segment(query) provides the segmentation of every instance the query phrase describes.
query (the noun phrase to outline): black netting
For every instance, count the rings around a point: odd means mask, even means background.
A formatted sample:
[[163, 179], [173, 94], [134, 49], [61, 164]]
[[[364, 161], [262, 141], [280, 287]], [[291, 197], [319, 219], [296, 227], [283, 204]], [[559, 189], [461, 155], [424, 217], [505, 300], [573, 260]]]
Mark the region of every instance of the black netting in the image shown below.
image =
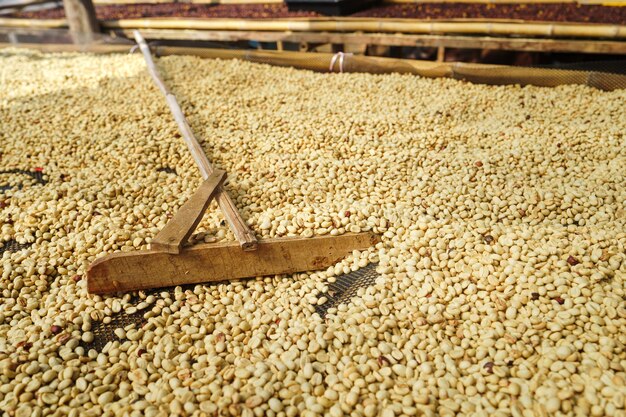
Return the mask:
[[7, 252], [13, 253], [30, 247], [34, 243], [18, 243], [17, 241], [13, 240], [8, 240], [10, 241], [0, 242], [0, 259], [4, 253]]
[[[363, 268], [337, 277], [336, 281], [328, 286], [328, 290], [324, 295], [328, 300], [323, 304], [315, 307], [316, 312], [322, 317], [326, 316], [328, 310], [343, 303], [348, 303], [357, 293], [359, 289], [373, 285], [379, 275], [376, 271], [377, 264], [371, 264]], [[144, 316], [150, 309], [146, 309], [129, 314], [124, 311], [114, 314], [108, 323], [100, 322], [94, 322], [92, 328], [94, 339], [91, 343], [81, 343], [86, 350], [94, 349], [100, 352], [109, 341], [124, 341], [115, 335], [115, 330], [134, 324], [138, 329], [148, 321]], [[173, 296], [175, 287], [170, 287], [143, 291], [145, 295], [153, 295], [157, 297], [163, 292], [167, 292]], [[182, 291], [192, 290], [197, 284], [182, 286]], [[223, 282], [214, 282], [200, 285], [211, 286], [223, 284]], [[139, 297], [135, 296], [132, 301], [136, 304], [142, 301]]]
[[542, 68], [569, 70], [583, 71], [618, 74], [626, 75], [626, 59], [616, 59], [614, 60], [599, 60], [576, 62], [560, 62], [549, 65], [539, 66]]
[[132, 324], [137, 328], [141, 327], [147, 320], [143, 317], [147, 310], [143, 310], [130, 314], [123, 312], [123, 311], [114, 315], [109, 323], [99, 322], [92, 324], [92, 331], [94, 338], [92, 342], [88, 343], [83, 343], [83, 347], [88, 350], [94, 349], [100, 352], [109, 341], [124, 341], [119, 338], [114, 333], [117, 328], [124, 328]]
[[326, 316], [328, 310], [343, 303], [348, 303], [357, 293], [360, 288], [364, 288], [374, 284], [379, 275], [376, 271], [377, 264], [370, 264], [365, 267], [357, 270], [337, 277], [336, 281], [329, 285], [327, 293], [323, 294], [329, 299], [323, 304], [315, 307], [317, 313], [322, 317]]
[[[25, 175], [34, 179], [37, 184], [42, 185], [46, 185], [47, 181], [44, 177], [43, 172], [38, 170], [31, 171], [27, 170], [19, 169], [10, 169], [8, 170], [1, 170], [0, 175], [5, 174], [20, 174]], [[4, 192], [13, 188], [14, 187], [10, 185], [5, 183], [0, 185], [0, 192]], [[17, 186], [21, 189], [22, 185]]]
[[590, 70], [581, 70], [561, 68], [533, 67], [513, 67], [507, 66], [466, 64], [460, 63], [453, 66], [451, 77], [457, 79], [479, 84], [498, 85], [509, 85], [514, 84], [553, 87], [570, 84], [585, 85], [606, 91], [611, 91], [619, 89], [626, 89], [626, 75], [615, 73]]
[[164, 172], [170, 174], [177, 174], [175, 168], [167, 167], [160, 167], [162, 168], [157, 168], [157, 171], [160, 172]]

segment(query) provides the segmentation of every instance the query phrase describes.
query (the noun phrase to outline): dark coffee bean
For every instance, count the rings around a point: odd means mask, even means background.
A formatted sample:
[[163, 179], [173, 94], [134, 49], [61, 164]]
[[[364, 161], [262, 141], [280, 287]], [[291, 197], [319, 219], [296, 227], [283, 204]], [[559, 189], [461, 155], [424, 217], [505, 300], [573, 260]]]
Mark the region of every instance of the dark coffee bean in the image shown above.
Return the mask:
[[572, 256], [569, 256], [566, 262], [572, 266], [578, 265], [580, 263], [579, 260]]

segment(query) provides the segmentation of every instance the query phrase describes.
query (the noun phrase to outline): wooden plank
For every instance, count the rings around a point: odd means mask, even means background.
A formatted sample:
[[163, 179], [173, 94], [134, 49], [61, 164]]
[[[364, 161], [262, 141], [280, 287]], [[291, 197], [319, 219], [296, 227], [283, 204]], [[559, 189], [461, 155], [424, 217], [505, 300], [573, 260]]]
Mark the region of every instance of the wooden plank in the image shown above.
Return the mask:
[[[198, 167], [203, 178], [208, 179], [213, 170], [213, 168], [200, 144], [188, 123], [175, 97], [169, 90], [160, 76], [152, 58], [150, 49], [142, 36], [138, 31], [134, 31], [133, 34], [141, 50], [147, 65], [149, 71], [155, 83], [165, 96], [169, 107], [178, 125], [180, 131]], [[254, 232], [250, 229], [245, 221], [242, 217], [233, 201], [227, 193], [220, 187], [216, 196], [216, 199], [221, 210], [236, 238], [244, 251], [255, 250], [257, 242]]]
[[182, 246], [189, 238], [201, 220], [203, 215], [217, 191], [218, 186], [220, 186], [226, 177], [225, 171], [219, 170], [213, 170], [209, 178], [202, 183], [196, 191], [182, 207], [178, 211], [175, 215], [155, 237], [150, 244], [151, 250], [159, 250], [174, 254], [180, 253]]
[[[568, 52], [598, 54], [626, 54], [626, 42], [622, 41], [600, 40], [585, 40], [530, 38], [518, 38], [486, 36], [426, 35], [374, 33], [376, 34], [359, 33], [302, 32], [235, 31], [217, 31], [150, 29], [146, 29], [141, 31], [146, 38], [151, 39], [197, 40], [230, 42], [245, 40], [253, 40], [264, 42], [321, 43], [363, 43], [372, 45], [395, 46], [439, 47], [469, 49], [482, 49], [551, 52]], [[132, 36], [132, 30], [118, 30], [117, 35]]]
[[91, 43], [95, 38], [95, 33], [99, 32], [99, 27], [95, 12], [95, 8], [91, 0], [63, 0], [66, 17], [71, 33], [75, 43]]
[[174, 255], [158, 251], [143, 251], [111, 254], [96, 260], [88, 267], [87, 280], [89, 292], [99, 294], [130, 291], [134, 290], [219, 281], [252, 277], [283, 274], [324, 269], [335, 264], [354, 250], [364, 250], [374, 245], [380, 241], [377, 235], [370, 233], [358, 233], [335, 236], [323, 236], [312, 238], [284, 238], [265, 240], [259, 240], [257, 251], [243, 252], [235, 242], [212, 244], [202, 244], [183, 249], [180, 254]]

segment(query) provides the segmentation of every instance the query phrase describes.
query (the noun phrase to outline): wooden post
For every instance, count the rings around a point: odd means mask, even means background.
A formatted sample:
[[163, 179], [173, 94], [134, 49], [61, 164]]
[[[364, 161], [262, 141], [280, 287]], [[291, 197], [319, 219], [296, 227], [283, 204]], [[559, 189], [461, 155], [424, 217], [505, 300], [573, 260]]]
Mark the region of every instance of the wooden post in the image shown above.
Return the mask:
[[443, 46], [439, 46], [437, 50], [437, 55], [436, 62], [444, 62], [445, 60], [445, 47]]
[[95, 38], [95, 33], [99, 32], [99, 26], [96, 18], [95, 9], [91, 0], [63, 0], [66, 17], [74, 43], [79, 43], [83, 44], [92, 42]]

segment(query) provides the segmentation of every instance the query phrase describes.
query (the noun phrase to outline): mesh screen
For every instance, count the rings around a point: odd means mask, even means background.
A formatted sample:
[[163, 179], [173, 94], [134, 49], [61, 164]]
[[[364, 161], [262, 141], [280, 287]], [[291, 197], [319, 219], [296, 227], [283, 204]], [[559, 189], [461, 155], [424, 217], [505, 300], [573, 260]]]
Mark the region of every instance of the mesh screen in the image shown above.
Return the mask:
[[323, 72], [351, 72], [383, 74], [395, 73], [412, 74], [428, 77], [448, 77], [475, 83], [493, 85], [531, 85], [549, 87], [571, 84], [585, 85], [607, 91], [626, 88], [626, 75], [615, 72], [615, 64], [599, 65], [592, 67], [553, 68], [539, 67], [518, 67], [499, 65], [460, 63], [439, 63], [428, 61], [370, 57], [346, 54], [339, 56], [323, 53], [308, 53], [261, 51], [206, 50], [190, 48], [179, 48], [159, 47], [158, 51], [163, 55], [176, 54], [192, 54], [209, 58], [235, 58], [257, 63], [306, 69]]
[[[428, 65], [416, 64], [406, 60], [386, 59], [351, 56], [347, 55], [342, 68], [346, 72], [397, 73], [412, 73], [425, 76], [447, 76], [462, 80], [478, 83], [499, 85], [508, 84], [551, 86], [566, 84], [583, 84], [605, 90], [626, 89], [626, 76], [609, 71], [597, 71], [600, 66], [592, 68], [573, 67], [560, 69], [548, 68], [533, 68], [477, 65], [469, 64], [443, 65], [432, 63]], [[350, 301], [357, 293], [359, 289], [373, 285], [377, 277], [376, 268], [377, 264], [371, 264], [363, 268], [337, 277], [336, 281], [328, 286], [327, 300], [324, 304], [316, 306], [315, 310], [321, 317], [325, 317], [329, 309]], [[261, 53], [254, 51], [239, 51], [237, 58], [258, 63], [309, 69], [328, 72], [332, 58], [327, 54]], [[132, 314], [121, 312], [113, 316], [109, 323], [99, 322], [93, 324], [94, 342], [82, 345], [87, 349], [101, 350], [110, 341], [119, 340], [114, 333], [115, 329], [133, 324], [139, 327], [147, 321], [144, 317], [145, 311], [139, 311]], [[176, 48], [176, 53], [213, 57], [225, 56], [232, 57], [231, 52], [219, 52], [190, 48]], [[0, 172], [0, 174], [17, 173], [29, 176], [39, 184], [46, 184], [42, 172], [14, 169]], [[15, 252], [31, 245], [8, 241], [0, 249], [0, 255], [6, 251]], [[159, 171], [176, 175], [176, 170], [171, 167], [160, 167]], [[168, 56], [168, 47], [159, 47], [154, 50]], [[11, 189], [10, 185], [0, 183], [0, 192]], [[159, 293], [168, 289], [158, 289]]]
[[376, 271], [377, 263], [374, 263], [358, 270], [337, 277], [336, 281], [330, 284], [326, 296], [328, 301], [321, 305], [315, 307], [316, 311], [321, 317], [325, 317], [329, 309], [336, 307], [343, 303], [348, 303], [353, 297], [357, 295], [357, 291], [361, 288], [365, 288], [374, 284], [379, 275]]
[[530, 85], [549, 87], [571, 84], [585, 85], [606, 91], [612, 91], [618, 89], [626, 89], [626, 75], [612, 73], [610, 72], [590, 71], [550, 68], [521, 67], [491, 66], [467, 64], [457, 64], [453, 66], [452, 78], [475, 83], [494, 85], [505, 85], [509, 84]]
[[[47, 182], [42, 171], [38, 170], [33, 170], [33, 171], [21, 169], [11, 169], [7, 170], [0, 170], [0, 179], [2, 174], [20, 174], [25, 175], [35, 180], [36, 183], [40, 185], [45, 185]], [[3, 192], [12, 189], [13, 187], [5, 183], [0, 182], [0, 191]], [[19, 187], [21, 190], [21, 183]]]
[[170, 174], [177, 174], [175, 168], [169, 167], [160, 167], [162, 168], [157, 168], [157, 171], [160, 172], [164, 172]]
[[147, 321], [144, 317], [146, 311], [142, 310], [129, 315], [123, 311], [114, 315], [109, 323], [99, 322], [92, 324], [92, 331], [94, 338], [91, 343], [83, 343], [82, 345], [86, 350], [93, 349], [101, 351], [108, 342], [115, 341], [123, 342], [123, 340], [117, 337], [114, 332], [118, 328], [124, 328], [129, 325], [134, 324], [136, 328], [140, 327]]
[[613, 60], [606, 60], [598, 61], [598, 60], [578, 62], [562, 62], [543, 66], [539, 66], [542, 68], [561, 69], [570, 70], [587, 71], [605, 73], [609, 73], [626, 75], [626, 59], [617, 59]]
[[34, 243], [18, 243], [18, 242], [14, 240], [10, 240], [5, 242], [0, 242], [0, 259], [4, 253], [7, 252], [13, 253], [29, 247]]
[[[43, 185], [47, 183], [47, 181], [44, 177], [43, 172], [36, 170], [33, 171], [20, 169], [11, 169], [7, 170], [0, 170], [0, 196], [6, 192], [15, 188], [15, 186], [2, 181], [2, 174], [21, 174], [31, 178], [35, 181], [36, 184]], [[5, 252], [14, 253], [32, 246], [33, 242], [19, 243], [14, 239], [0, 243], [0, 259]], [[16, 185], [19, 190], [24, 186], [21, 183]]]
[[[355, 296], [360, 288], [364, 288], [374, 284], [379, 275], [376, 271], [377, 264], [371, 264], [356, 271], [338, 276], [335, 282], [330, 284], [328, 288], [328, 292], [323, 295], [327, 297], [327, 301], [324, 304], [316, 306], [315, 310], [322, 318], [326, 316], [328, 310], [343, 303], [348, 303]], [[123, 342], [123, 340], [117, 337], [114, 332], [118, 328], [125, 328], [133, 323], [137, 329], [148, 321], [143, 317], [148, 310], [144, 310], [129, 314], [123, 311], [111, 316], [111, 321], [107, 323], [101, 322], [93, 323], [92, 328], [92, 332], [94, 335], [94, 340], [89, 343], [81, 343], [86, 350], [93, 349], [101, 351], [108, 342], [115, 341]], [[156, 296], [163, 292], [169, 292], [172, 296], [175, 288], [171, 287], [144, 291], [147, 295], [151, 294]], [[209, 286], [222, 284], [219, 282], [214, 283], [208, 283], [203, 285]], [[183, 286], [183, 290], [193, 288], [195, 285]], [[135, 302], [140, 302], [137, 296]]]

